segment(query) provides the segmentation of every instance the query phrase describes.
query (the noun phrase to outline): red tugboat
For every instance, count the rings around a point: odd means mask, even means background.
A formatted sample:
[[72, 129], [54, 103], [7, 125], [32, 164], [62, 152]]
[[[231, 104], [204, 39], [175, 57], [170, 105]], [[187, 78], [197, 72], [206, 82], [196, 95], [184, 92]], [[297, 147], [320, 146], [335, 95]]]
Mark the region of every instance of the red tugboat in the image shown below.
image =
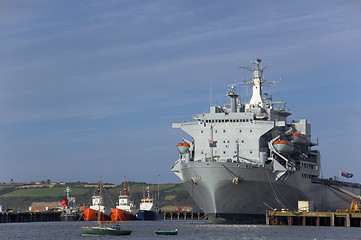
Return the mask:
[[[84, 221], [97, 221], [98, 219], [98, 214], [100, 214], [100, 221], [106, 221], [110, 220], [110, 217], [108, 212], [107, 214], [107, 210], [103, 204], [103, 198], [99, 195], [96, 195], [92, 196], [92, 204], [89, 208], [85, 208], [84, 211], [83, 217]], [[101, 185], [98, 187], [101, 188]]]
[[113, 210], [111, 216], [111, 220], [113, 221], [132, 220], [136, 220], [136, 210], [134, 205], [132, 201], [130, 201], [130, 197], [128, 195], [127, 183], [125, 179], [124, 180], [124, 184], [123, 195], [121, 194], [120, 193], [119, 198], [118, 205]]

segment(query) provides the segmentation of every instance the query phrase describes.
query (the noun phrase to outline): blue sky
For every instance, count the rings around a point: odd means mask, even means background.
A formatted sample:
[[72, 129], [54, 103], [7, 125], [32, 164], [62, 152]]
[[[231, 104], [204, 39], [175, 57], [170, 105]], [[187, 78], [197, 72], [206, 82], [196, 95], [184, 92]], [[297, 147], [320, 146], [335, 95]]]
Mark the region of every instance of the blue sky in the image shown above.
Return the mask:
[[[124, 175], [131, 181], [157, 182], [159, 173], [161, 182], [180, 182], [170, 169], [178, 155], [175, 145], [187, 134], [171, 127], [171, 123], [191, 119], [192, 114], [208, 112], [210, 103], [210, 89], [212, 85], [212, 104], [226, 104], [225, 92], [228, 84], [250, 78], [250, 73], [240, 69], [239, 66], [250, 66], [250, 61], [260, 57], [269, 68], [264, 73], [266, 80], [282, 81], [268, 90], [274, 99], [284, 100], [293, 114], [289, 119], [308, 119], [312, 125], [312, 138], [320, 142], [323, 177], [337, 176], [340, 169], [354, 173], [354, 181], [361, 182], [361, 109], [360, 105], [361, 71], [361, 3], [357, 1], [307, 1], [147, 1], [38, 1], [1, 0], [0, 7], [0, 183], [12, 178], [17, 182], [39, 180], [96, 182], [101, 174], [106, 182], [121, 183]], [[250, 97], [246, 88], [241, 88], [241, 96], [246, 100]]]

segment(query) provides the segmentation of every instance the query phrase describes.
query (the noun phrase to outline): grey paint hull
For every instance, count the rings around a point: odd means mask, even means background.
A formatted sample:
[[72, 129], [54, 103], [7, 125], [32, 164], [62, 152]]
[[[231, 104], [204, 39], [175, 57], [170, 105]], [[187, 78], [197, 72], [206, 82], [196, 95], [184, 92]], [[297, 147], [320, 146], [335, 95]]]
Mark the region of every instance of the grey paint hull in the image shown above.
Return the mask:
[[[310, 179], [305, 179], [298, 176], [297, 173], [291, 173], [276, 182], [275, 177], [272, 171], [264, 167], [254, 168], [246, 168], [237, 163], [217, 162], [190, 162], [182, 165], [181, 172], [185, 187], [194, 200], [203, 210], [208, 217], [216, 222], [222, 221], [233, 222], [264, 222], [265, 218], [265, 211], [272, 209], [282, 209], [297, 210], [299, 200], [308, 201], [313, 201], [316, 210], [323, 211], [334, 211], [337, 209], [345, 209], [349, 207], [352, 198], [333, 189], [323, 183], [312, 183]], [[360, 195], [360, 188], [355, 189], [349, 188], [348, 190]], [[238, 176], [238, 184], [234, 183], [234, 176]]]
[[311, 139], [311, 125], [306, 119], [288, 121], [287, 117], [291, 115], [290, 111], [285, 108], [286, 103], [281, 101], [273, 101], [271, 96], [262, 93], [263, 84], [270, 82], [264, 80], [263, 75], [264, 68], [260, 64], [262, 59], [256, 59], [252, 68], [240, 67], [252, 71], [252, 79], [243, 83], [252, 85], [252, 96], [249, 102], [242, 102], [235, 88], [237, 84], [232, 84], [227, 94], [230, 99], [230, 104], [210, 106], [210, 112], [193, 115], [194, 121], [187, 122], [173, 123], [172, 127], [181, 129], [192, 137], [192, 140], [184, 140], [177, 146], [187, 146], [187, 149], [178, 149], [180, 156], [171, 170], [183, 181], [186, 188], [192, 197], [208, 216], [216, 221], [245, 222], [257, 222], [264, 218], [266, 209], [281, 209], [298, 210], [298, 201], [313, 201], [315, 210], [324, 211], [349, 208], [352, 199], [361, 199], [361, 185], [323, 179], [320, 178], [321, 161], [319, 150], [313, 148], [319, 144]]

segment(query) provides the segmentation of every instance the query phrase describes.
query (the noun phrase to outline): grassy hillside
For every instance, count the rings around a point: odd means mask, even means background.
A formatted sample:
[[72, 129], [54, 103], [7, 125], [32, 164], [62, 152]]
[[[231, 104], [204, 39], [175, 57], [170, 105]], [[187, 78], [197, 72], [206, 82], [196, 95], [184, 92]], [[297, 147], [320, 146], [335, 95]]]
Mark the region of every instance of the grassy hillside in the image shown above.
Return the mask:
[[[47, 184], [37, 185], [24, 185], [20, 184], [0, 185], [0, 204], [4, 206], [5, 209], [19, 209], [22, 211], [27, 211], [32, 202], [41, 202], [60, 201], [64, 199], [66, 195], [65, 190], [68, 185], [71, 190], [70, 196], [76, 197], [77, 204], [89, 206], [91, 197], [97, 189], [94, 184], [82, 183], [78, 182], [76, 183], [72, 183], [51, 185]], [[182, 184], [170, 184], [159, 184], [159, 207], [176, 205], [191, 206], [196, 205], [184, 188]], [[140, 200], [145, 194], [147, 186], [149, 187], [151, 197], [157, 200], [158, 192], [158, 184], [151, 184], [131, 182], [128, 185], [129, 189], [128, 193], [131, 197], [134, 203], [139, 207]], [[110, 207], [114, 207], [118, 200], [118, 196], [124, 187], [122, 183], [121, 185], [111, 185], [105, 188], [105, 201]]]

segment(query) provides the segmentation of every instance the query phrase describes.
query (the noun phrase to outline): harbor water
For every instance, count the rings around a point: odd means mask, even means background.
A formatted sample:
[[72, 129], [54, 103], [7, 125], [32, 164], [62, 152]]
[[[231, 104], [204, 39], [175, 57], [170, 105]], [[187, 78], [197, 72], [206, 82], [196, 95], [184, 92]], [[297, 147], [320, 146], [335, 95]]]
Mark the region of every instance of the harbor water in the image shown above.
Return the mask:
[[[222, 225], [208, 224], [201, 221], [131, 221], [120, 225], [125, 229], [129, 229], [134, 230], [130, 236], [102, 237], [81, 237], [81, 226], [95, 224], [91, 222], [42, 222], [20, 223], [4, 223], [0, 225], [1, 240], [10, 239], [44, 240], [83, 239], [105, 239], [109, 240], [114, 239], [192, 239], [196, 240], [207, 239], [280, 239], [341, 239], [361, 239], [360, 228], [340, 227], [288, 226], [247, 225]], [[164, 230], [171, 230], [178, 229], [178, 235], [174, 236], [159, 236], [154, 233], [157, 229]]]

